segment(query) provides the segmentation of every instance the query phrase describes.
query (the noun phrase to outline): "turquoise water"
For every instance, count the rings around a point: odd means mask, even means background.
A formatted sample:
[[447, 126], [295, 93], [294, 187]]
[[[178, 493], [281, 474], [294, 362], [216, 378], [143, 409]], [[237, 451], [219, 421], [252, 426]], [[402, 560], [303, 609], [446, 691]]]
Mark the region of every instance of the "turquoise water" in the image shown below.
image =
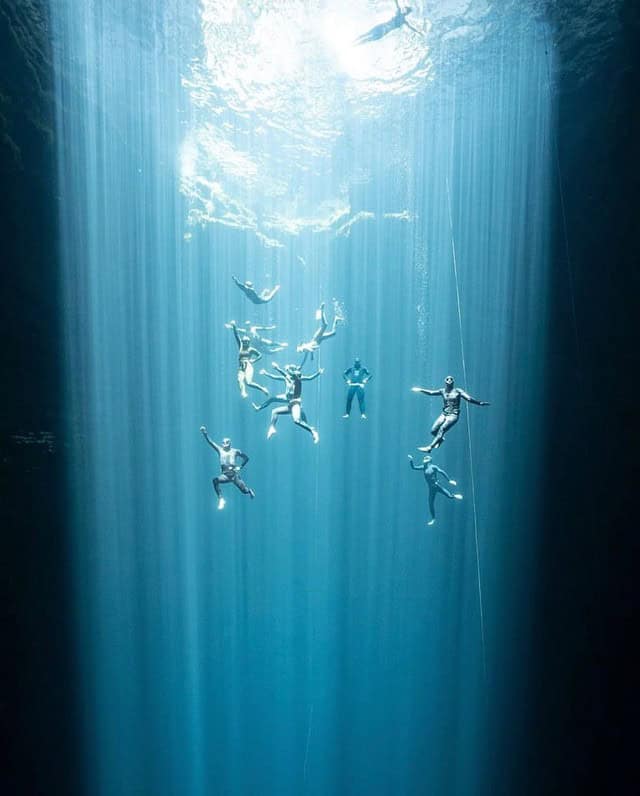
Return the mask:
[[[535, 569], [548, 257], [551, 168], [550, 56], [545, 53], [545, 30], [526, 8], [499, 14], [486, 3], [414, 12], [423, 35], [394, 30], [373, 54], [351, 46], [352, 37], [389, 16], [386, 3], [334, 4], [250, 4], [93, 0], [73, 9], [51, 0], [57, 74], [61, 235], [66, 309], [67, 379], [75, 533], [71, 554], [77, 621], [78, 686], [86, 788], [91, 794], [491, 794], [492, 743], [528, 674], [511, 668], [513, 646], [528, 648], [527, 599]], [[226, 321], [272, 322], [292, 350], [314, 332], [316, 306], [336, 298], [348, 319], [318, 355], [325, 374], [304, 387], [304, 407], [321, 436], [317, 446], [285, 417], [267, 442], [268, 411], [256, 414], [237, 392], [235, 345]], [[441, 403], [409, 391], [414, 384], [437, 388], [448, 373], [490, 408], [468, 407], [433, 460], [457, 480], [463, 502], [438, 501], [438, 524], [427, 529], [427, 495], [422, 476], [409, 470], [407, 455], [425, 442]], [[203, 423], [218, 442], [226, 435], [251, 458], [243, 477], [257, 491], [254, 502], [227, 486], [227, 507], [219, 513], [211, 486], [218, 459], [198, 433]], [[367, 390], [368, 420], [342, 419], [345, 395], [342, 373], [358, 354], [374, 376]], [[254, 308], [233, 284], [231, 275], [282, 288], [271, 304]]]

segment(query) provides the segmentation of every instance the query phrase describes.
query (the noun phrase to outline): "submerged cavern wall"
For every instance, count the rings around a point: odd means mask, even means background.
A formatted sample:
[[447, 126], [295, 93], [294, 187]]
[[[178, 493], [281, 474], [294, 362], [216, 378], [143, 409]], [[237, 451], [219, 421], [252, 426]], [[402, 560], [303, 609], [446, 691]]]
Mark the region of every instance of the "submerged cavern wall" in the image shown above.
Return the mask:
[[2, 698], [0, 718], [3, 751], [2, 792], [14, 794], [75, 793], [73, 722], [73, 671], [70, 637], [66, 524], [65, 452], [62, 387], [63, 355], [57, 243], [57, 206], [52, 69], [46, 3], [36, 0], [0, 0], [0, 239], [1, 243], [0, 326], [0, 472], [2, 547], [0, 583], [3, 638], [1, 665]]

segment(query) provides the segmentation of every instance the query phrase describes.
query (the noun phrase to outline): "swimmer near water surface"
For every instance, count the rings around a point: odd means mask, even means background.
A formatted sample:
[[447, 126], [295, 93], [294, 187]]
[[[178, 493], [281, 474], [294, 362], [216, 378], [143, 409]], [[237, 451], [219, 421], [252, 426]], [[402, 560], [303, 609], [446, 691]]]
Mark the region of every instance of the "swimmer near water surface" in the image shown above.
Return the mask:
[[224, 509], [226, 503], [220, 488], [222, 484], [230, 483], [236, 486], [243, 494], [248, 495], [253, 499], [255, 495], [253, 489], [249, 488], [240, 477], [240, 473], [249, 460], [248, 456], [238, 449], [232, 447], [230, 438], [224, 438], [221, 444], [216, 443], [210, 437], [205, 426], [201, 426], [200, 431], [208, 444], [212, 447], [219, 457], [221, 472], [219, 476], [214, 477], [212, 481], [214, 490], [218, 498], [218, 510]]
[[406, 18], [414, 9], [410, 6], [400, 6], [397, 0], [395, 0], [396, 11], [393, 17], [384, 22], [378, 24], [356, 39], [353, 43], [357, 46], [373, 42], [378, 41], [391, 32], [405, 26], [422, 36], [422, 32], [409, 23]]

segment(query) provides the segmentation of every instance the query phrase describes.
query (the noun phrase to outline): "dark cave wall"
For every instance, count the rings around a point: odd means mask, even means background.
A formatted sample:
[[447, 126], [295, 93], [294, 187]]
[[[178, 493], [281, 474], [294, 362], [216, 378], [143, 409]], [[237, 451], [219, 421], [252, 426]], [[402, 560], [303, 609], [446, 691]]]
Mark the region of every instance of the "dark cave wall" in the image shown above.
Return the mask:
[[0, 1], [0, 238], [2, 249], [0, 275], [0, 396], [0, 522], [2, 529], [0, 588], [4, 650], [1, 660], [2, 701], [0, 711], [4, 763], [0, 783], [4, 794], [73, 794], [76, 790], [73, 727], [72, 673], [68, 599], [64, 437], [63, 432], [61, 315], [56, 231], [57, 219], [52, 71], [46, 4], [35, 0]]
[[555, 3], [549, 8], [560, 59], [557, 120], [558, 170], [563, 192], [556, 190], [547, 415], [544, 437], [546, 441], [545, 522], [540, 531], [539, 583], [535, 597], [536, 675], [530, 690], [532, 709], [527, 755], [520, 768], [521, 793], [552, 794], [591, 792], [597, 785], [610, 793], [630, 793], [636, 753], [632, 746], [636, 733], [630, 695], [637, 690], [634, 621], [639, 605], [635, 571], [639, 550], [635, 511], [638, 429], [637, 325], [639, 288], [640, 130], [640, 5], [629, 2], [617, 4], [614, 41], [585, 72], [590, 43], [581, 36], [584, 29], [575, 3]]

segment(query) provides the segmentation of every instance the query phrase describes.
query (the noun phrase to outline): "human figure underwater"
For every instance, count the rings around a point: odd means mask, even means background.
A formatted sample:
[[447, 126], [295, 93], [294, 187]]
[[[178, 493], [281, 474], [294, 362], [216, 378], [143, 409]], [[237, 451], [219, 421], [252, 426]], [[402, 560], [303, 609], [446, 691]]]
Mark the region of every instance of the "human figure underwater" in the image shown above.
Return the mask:
[[418, 34], [422, 35], [422, 33], [408, 22], [406, 18], [413, 10], [411, 6], [400, 6], [398, 0], [394, 0], [397, 9], [395, 15], [390, 19], [373, 27], [367, 32], [357, 38], [353, 43], [357, 46], [379, 40], [389, 33], [405, 25]]
[[232, 329], [238, 348], [238, 367], [237, 378], [238, 384], [242, 398], [247, 398], [247, 386], [258, 390], [267, 396], [270, 392], [264, 387], [258, 384], [253, 381], [254, 373], [254, 363], [263, 357], [259, 351], [250, 345], [250, 339], [248, 335], [240, 335], [238, 328], [235, 321], [231, 321], [226, 327]]
[[365, 406], [365, 386], [372, 377], [366, 367], [362, 366], [360, 358], [356, 357], [352, 366], [345, 370], [343, 377], [347, 384], [348, 388], [345, 412], [342, 417], [346, 419], [350, 416], [351, 409], [354, 396], [357, 397], [361, 416], [361, 419], [366, 419]]
[[294, 385], [293, 373], [297, 367], [296, 365], [286, 365], [284, 370], [293, 377], [288, 382], [286, 378], [279, 373], [275, 374], [269, 372], [264, 368], [260, 370], [260, 374], [276, 381], [284, 381], [286, 385], [285, 392], [268, 397], [264, 402], [260, 404], [252, 403], [253, 408], [258, 412], [273, 404], [288, 404], [290, 399]]
[[304, 354], [299, 367], [303, 367], [309, 354], [314, 358], [314, 354], [319, 348], [321, 343], [325, 340], [335, 335], [338, 323], [344, 322], [344, 319], [338, 308], [337, 302], [334, 301], [334, 318], [331, 330], [327, 332], [328, 324], [325, 313], [325, 304], [323, 301], [316, 313], [316, 319], [320, 321], [320, 325], [313, 335], [310, 341], [297, 346], [297, 352]]
[[302, 382], [313, 380], [323, 373], [323, 369], [319, 369], [316, 373], [309, 376], [302, 375], [301, 367], [296, 365], [289, 365], [283, 370], [277, 363], [273, 362], [272, 365], [286, 385], [285, 392], [287, 405], [276, 408], [271, 412], [271, 420], [267, 435], [267, 440], [276, 434], [276, 426], [278, 419], [281, 415], [290, 414], [294, 423], [311, 434], [314, 444], [319, 441], [319, 435], [316, 429], [308, 424], [306, 415], [302, 408]]
[[221, 470], [221, 474], [212, 479], [212, 484], [218, 498], [218, 509], [222, 510], [226, 503], [221, 492], [220, 485], [226, 483], [232, 483], [244, 494], [248, 495], [253, 499], [255, 495], [254, 491], [246, 485], [239, 475], [240, 471], [249, 462], [249, 457], [238, 449], [232, 447], [230, 438], [224, 438], [220, 446], [208, 436], [206, 426], [201, 426], [200, 430], [206, 441], [216, 452], [219, 456]]
[[479, 406], [490, 406], [488, 402], [475, 399], [463, 390], [454, 386], [454, 380], [452, 376], [447, 376], [444, 381], [444, 388], [431, 389], [414, 386], [411, 391], [433, 396], [443, 396], [443, 410], [432, 426], [431, 434], [435, 439], [428, 445], [417, 449], [429, 453], [440, 446], [444, 440], [444, 436], [458, 421], [460, 413], [461, 399]]
[[433, 464], [430, 456], [425, 456], [421, 465], [415, 465], [413, 458], [410, 454], [409, 457], [410, 465], [413, 470], [422, 470], [429, 493], [428, 501], [431, 518], [426, 524], [432, 526], [436, 522], [435, 511], [435, 499], [438, 494], [442, 494], [449, 499], [463, 500], [463, 496], [459, 493], [452, 493], [438, 483], [438, 474], [446, 478], [450, 485], [456, 486], [457, 482], [451, 479], [445, 471]]
[[257, 305], [266, 303], [271, 301], [280, 288], [280, 285], [276, 285], [274, 288], [270, 289], [265, 288], [258, 294], [252, 282], [248, 280], [242, 282], [232, 275], [233, 282], [238, 286], [251, 302]]

